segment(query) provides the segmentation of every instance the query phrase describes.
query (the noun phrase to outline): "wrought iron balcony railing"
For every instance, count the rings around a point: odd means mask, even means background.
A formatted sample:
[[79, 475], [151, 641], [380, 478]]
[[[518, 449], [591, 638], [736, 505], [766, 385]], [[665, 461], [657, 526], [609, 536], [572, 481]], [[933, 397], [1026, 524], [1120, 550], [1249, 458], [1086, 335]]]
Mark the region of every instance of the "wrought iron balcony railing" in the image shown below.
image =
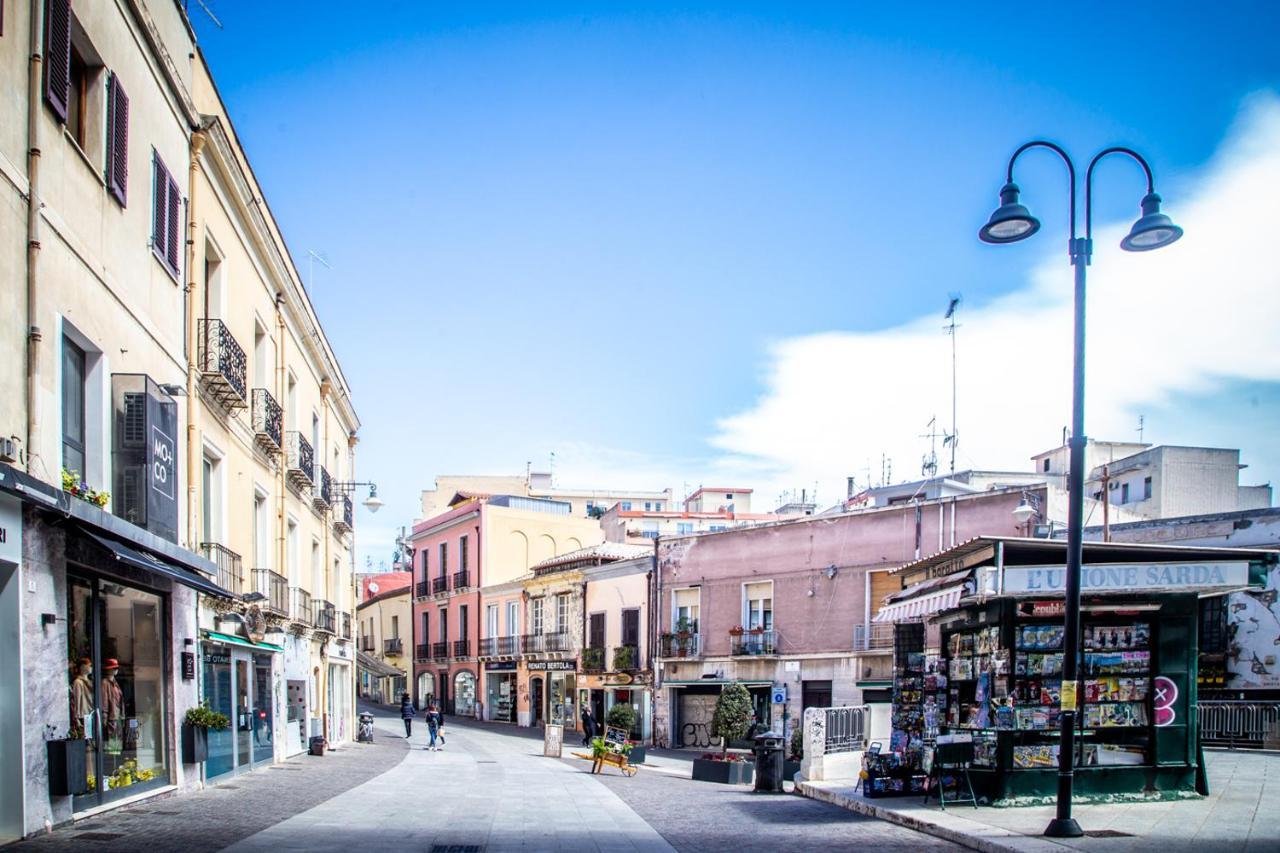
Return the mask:
[[285, 577], [269, 569], [257, 568], [252, 570], [253, 582], [253, 590], [267, 597], [261, 606], [265, 609], [282, 616], [288, 614], [288, 583]]
[[285, 434], [286, 475], [291, 485], [298, 489], [306, 489], [312, 485], [314, 473], [314, 454], [312, 446], [300, 432], [290, 431]]
[[446, 577], [443, 576], [432, 579], [432, 594], [441, 594], [447, 591], [448, 587]]
[[583, 649], [582, 654], [582, 668], [584, 672], [591, 673], [601, 673], [605, 671], [605, 659], [606, 649], [602, 646], [590, 646]]
[[403, 641], [399, 638], [384, 639], [383, 650], [384, 655], [393, 656], [400, 656], [403, 652]]
[[466, 589], [470, 586], [469, 571], [464, 569], [453, 574], [452, 587], [455, 591]]
[[640, 668], [639, 646], [634, 644], [621, 644], [612, 649], [611, 670], [615, 672], [631, 672]]
[[198, 321], [200, 380], [213, 398], [226, 410], [233, 413], [246, 407], [248, 398], [246, 382], [247, 364], [245, 353], [222, 320], [206, 318]]
[[678, 634], [663, 634], [660, 644], [660, 653], [662, 657], [695, 657], [699, 655], [701, 646], [699, 633], [690, 633], [683, 637]]
[[243, 581], [242, 560], [240, 555], [220, 544], [209, 542], [203, 542], [198, 545], [200, 553], [215, 564], [217, 568], [216, 581], [219, 586], [235, 595], [241, 594]]
[[431, 651], [431, 644], [427, 643], [423, 643], [415, 645], [415, 661], [420, 662], [426, 662], [432, 660]]
[[339, 494], [336, 501], [335, 514], [333, 525], [335, 532], [341, 535], [349, 533], [353, 530], [353, 503], [349, 494]]
[[554, 632], [556, 633], [532, 634], [524, 635], [522, 643], [522, 652], [526, 655], [553, 652], [562, 652], [570, 650], [570, 640], [568, 632]]
[[892, 650], [894, 642], [894, 625], [890, 623], [872, 623], [855, 625], [854, 630], [853, 646], [855, 651], [886, 650]]
[[282, 415], [282, 408], [266, 388], [253, 388], [252, 393], [252, 402], [251, 415], [255, 441], [264, 451], [273, 456], [281, 452], [283, 448]]
[[430, 583], [429, 581], [423, 580], [415, 583], [414, 594], [415, 598], [426, 598], [431, 594]]
[[758, 631], [747, 631], [741, 634], [731, 634], [731, 654], [735, 656], [750, 655], [771, 655], [776, 654], [776, 630]]
[[478, 646], [478, 657], [484, 658], [496, 656], [497, 652], [497, 638], [487, 637], [489, 638], [480, 638]]
[[313, 625], [316, 631], [336, 634], [336, 609], [331, 602], [321, 599], [313, 599]]
[[313, 506], [316, 511], [323, 512], [330, 508], [332, 500], [332, 482], [331, 477], [327, 470], [322, 466], [317, 466], [318, 476], [313, 493]]
[[448, 641], [440, 641], [432, 644], [432, 658], [436, 660], [446, 660], [449, 656], [449, 645]]
[[290, 587], [290, 607], [289, 616], [292, 621], [306, 625], [312, 625], [314, 616], [311, 597], [308, 591], [299, 587]]
[[372, 652], [375, 647], [375, 642], [372, 636], [364, 635], [360, 637], [359, 644], [359, 650], [366, 652]]
[[496, 637], [484, 638], [479, 641], [479, 657], [514, 656], [520, 654], [520, 636], [506, 636], [504, 637]]
[[453, 656], [456, 658], [462, 658], [469, 657], [471, 648], [469, 640], [456, 640], [453, 644]]

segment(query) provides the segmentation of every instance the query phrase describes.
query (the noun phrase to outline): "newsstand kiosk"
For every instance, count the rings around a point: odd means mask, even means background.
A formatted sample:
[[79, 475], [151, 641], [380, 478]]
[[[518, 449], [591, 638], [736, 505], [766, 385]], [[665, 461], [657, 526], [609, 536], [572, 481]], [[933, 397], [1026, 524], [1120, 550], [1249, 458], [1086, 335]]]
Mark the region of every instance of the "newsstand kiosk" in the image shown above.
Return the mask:
[[[1280, 552], [1085, 543], [1081, 603], [1081, 662], [1077, 698], [1076, 793], [1081, 796], [1179, 796], [1195, 791], [1200, 758], [1196, 721], [1197, 649], [1202, 600], [1259, 584]], [[924, 742], [940, 734], [969, 734], [974, 741], [973, 786], [987, 802], [1011, 798], [1034, 803], [1055, 797], [1063, 697], [1062, 682], [1064, 635], [1065, 543], [1045, 540], [981, 539], [899, 570], [908, 578], [950, 568], [967, 578], [966, 594], [952, 608], [924, 617], [938, 646], [922, 654], [915, 651], [903, 669], [920, 688], [896, 692], [905, 705], [894, 709], [894, 721], [918, 721]], [[906, 747], [917, 737], [895, 730], [894, 738]]]

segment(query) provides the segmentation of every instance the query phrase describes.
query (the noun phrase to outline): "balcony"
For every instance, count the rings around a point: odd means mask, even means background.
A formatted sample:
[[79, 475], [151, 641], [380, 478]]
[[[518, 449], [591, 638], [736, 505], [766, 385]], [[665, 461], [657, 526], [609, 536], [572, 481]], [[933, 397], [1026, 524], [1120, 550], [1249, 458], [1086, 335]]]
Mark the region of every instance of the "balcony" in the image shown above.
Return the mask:
[[292, 621], [309, 626], [313, 624], [313, 615], [312, 600], [309, 592], [299, 587], [290, 587], [290, 603], [289, 616]]
[[583, 649], [582, 654], [582, 668], [584, 672], [591, 673], [603, 673], [605, 670], [605, 665], [606, 649], [601, 646], [590, 646]]
[[892, 651], [894, 642], [894, 625], [890, 623], [872, 623], [854, 626], [853, 648], [856, 651]]
[[522, 645], [522, 653], [526, 655], [570, 651], [570, 638], [568, 632], [555, 632], [557, 633], [533, 634], [524, 635]]
[[340, 621], [341, 627], [340, 637], [348, 641], [352, 639], [352, 618], [351, 614], [347, 612], [342, 612]]
[[353, 529], [353, 504], [349, 494], [341, 494], [338, 498], [333, 523], [334, 531], [340, 535], [349, 534]]
[[453, 657], [458, 658], [466, 658], [471, 656], [471, 649], [469, 640], [457, 640], [453, 642]]
[[373, 652], [375, 645], [373, 637], [365, 635], [360, 637], [358, 646], [360, 651], [369, 652]]
[[431, 644], [427, 643], [424, 643], [415, 645], [415, 662], [427, 662], [432, 660], [431, 649]]
[[312, 603], [313, 609], [313, 626], [317, 632], [324, 632], [332, 635], [336, 633], [336, 609], [331, 602], [321, 599], [314, 599]]
[[433, 660], [441, 661], [448, 659], [449, 655], [449, 641], [433, 642], [431, 651]]
[[330, 508], [332, 500], [332, 483], [331, 476], [323, 466], [318, 466], [318, 482], [313, 490], [313, 510], [322, 513]]
[[453, 574], [452, 587], [453, 591], [460, 591], [470, 587], [470, 579], [468, 570], [464, 569]]
[[263, 610], [283, 616], [288, 614], [289, 593], [287, 578], [269, 569], [255, 568], [252, 572], [254, 591], [266, 597], [262, 604]]
[[234, 595], [240, 595], [243, 590], [242, 560], [240, 555], [217, 543], [205, 542], [199, 544], [199, 552], [217, 566], [216, 583], [221, 587]]
[[232, 414], [246, 407], [248, 398], [246, 381], [247, 363], [244, 351], [232, 336], [228, 328], [221, 320], [205, 318], [198, 321], [198, 355], [201, 384], [223, 409]]
[[660, 639], [660, 655], [665, 658], [698, 657], [701, 651], [700, 635], [696, 633], [690, 633], [684, 636], [676, 633], [662, 635]]
[[311, 487], [314, 474], [314, 454], [312, 446], [300, 432], [290, 431], [285, 434], [286, 476], [290, 485], [300, 491]]
[[282, 408], [266, 388], [253, 388], [252, 393], [251, 416], [255, 442], [264, 452], [273, 457], [283, 451]]
[[731, 645], [731, 655], [738, 656], [777, 655], [776, 639], [777, 635], [775, 630], [760, 631], [756, 630], [743, 633], [730, 635]]
[[612, 672], [632, 672], [638, 669], [640, 660], [638, 644], [623, 644], [613, 648], [611, 664]]
[[400, 656], [403, 652], [403, 644], [401, 638], [384, 639], [383, 650], [383, 654], [387, 656]]
[[518, 636], [508, 636], [504, 637], [496, 637], [484, 638], [479, 641], [479, 657], [500, 657], [505, 656], [512, 657], [520, 653], [520, 644]]
[[449, 590], [446, 576], [442, 576], [433, 579], [431, 582], [432, 594], [435, 595], [440, 595], [445, 593]]
[[419, 599], [426, 598], [431, 594], [429, 581], [423, 580], [415, 583], [414, 592], [414, 596]]

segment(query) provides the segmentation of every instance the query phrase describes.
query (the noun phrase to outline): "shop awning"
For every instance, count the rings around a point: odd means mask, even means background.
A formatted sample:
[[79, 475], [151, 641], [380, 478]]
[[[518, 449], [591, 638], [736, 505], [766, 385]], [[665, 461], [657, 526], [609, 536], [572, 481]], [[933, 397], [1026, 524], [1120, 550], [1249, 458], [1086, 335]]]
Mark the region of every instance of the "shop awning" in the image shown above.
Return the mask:
[[748, 687], [772, 686], [773, 682], [765, 680], [706, 679], [675, 680], [663, 679], [662, 686], [674, 687], [697, 686], [701, 685], [720, 686], [735, 683]]
[[204, 593], [232, 599], [237, 598], [233, 593], [202, 577], [193, 572], [172, 564], [144, 551], [137, 550], [116, 540], [101, 536], [80, 525], [80, 531], [109, 551], [115, 559], [130, 566], [162, 575], [191, 588]]
[[363, 651], [357, 650], [357, 657], [358, 667], [378, 677], [405, 677], [407, 673], [382, 661]]
[[204, 633], [205, 639], [260, 651], [282, 652], [284, 650], [282, 646], [264, 642], [254, 643], [243, 638], [206, 629]]
[[938, 612], [956, 607], [964, 593], [969, 574], [965, 572], [955, 577], [951, 584], [939, 586], [935, 583], [936, 579], [930, 580], [904, 590], [896, 596], [900, 599], [890, 603], [881, 608], [872, 621], [878, 623], [890, 623], [922, 618]]

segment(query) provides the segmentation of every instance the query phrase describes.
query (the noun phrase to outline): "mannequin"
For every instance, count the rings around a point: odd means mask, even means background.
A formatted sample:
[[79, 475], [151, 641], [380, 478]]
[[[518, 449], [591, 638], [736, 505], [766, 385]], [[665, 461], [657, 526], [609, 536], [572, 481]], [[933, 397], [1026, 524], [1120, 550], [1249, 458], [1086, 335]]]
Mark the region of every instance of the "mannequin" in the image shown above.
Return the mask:
[[81, 737], [90, 737], [93, 733], [86, 728], [86, 720], [94, 711], [92, 675], [92, 661], [88, 658], [80, 658], [75, 667], [76, 674], [70, 689], [71, 728], [74, 735]]
[[123, 715], [123, 696], [121, 688], [116, 680], [119, 664], [116, 659], [109, 658], [104, 661], [103, 674], [101, 686], [103, 710], [105, 714], [105, 734], [108, 741], [108, 751], [119, 751], [121, 734], [121, 722]]

